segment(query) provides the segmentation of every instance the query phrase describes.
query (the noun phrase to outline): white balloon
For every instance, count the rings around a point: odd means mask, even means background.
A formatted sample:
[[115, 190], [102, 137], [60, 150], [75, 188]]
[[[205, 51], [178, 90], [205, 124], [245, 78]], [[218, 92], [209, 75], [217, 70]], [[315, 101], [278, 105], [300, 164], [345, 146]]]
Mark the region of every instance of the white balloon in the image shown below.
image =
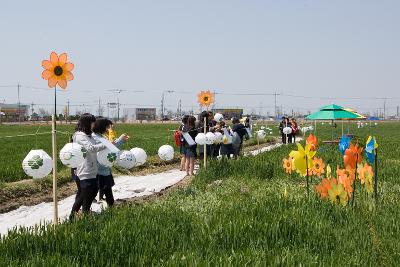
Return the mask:
[[102, 150], [97, 153], [97, 160], [99, 163], [100, 164], [107, 167], [112, 167], [113, 163], [117, 160], [118, 154], [119, 153], [110, 152], [112, 151], [107, 148], [103, 150]]
[[206, 135], [203, 133], [198, 133], [196, 137], [195, 136], [195, 141], [198, 145], [202, 145], [206, 144]]
[[283, 128], [283, 133], [286, 134], [291, 134], [292, 132], [292, 131], [291, 127], [287, 127]]
[[218, 122], [221, 122], [224, 118], [223, 114], [219, 113], [216, 113], [214, 116], [214, 120]]
[[219, 132], [215, 132], [215, 143], [218, 144], [222, 143], [223, 141], [223, 134]]
[[60, 151], [59, 156], [62, 163], [66, 166], [70, 168], [76, 168], [83, 162], [85, 157], [86, 157], [87, 152], [85, 148], [84, 148], [80, 145], [76, 143], [67, 143]]
[[209, 131], [206, 135], [206, 143], [207, 145], [211, 145], [214, 144], [216, 138], [214, 133], [210, 132]]
[[52, 165], [53, 161], [51, 157], [43, 150], [31, 150], [25, 158], [22, 163], [22, 166], [25, 173], [29, 176], [35, 179], [43, 178], [44, 177], [50, 174], [52, 170]]
[[147, 155], [145, 151], [141, 148], [136, 147], [129, 150], [132, 152], [136, 159], [136, 165], [134, 166], [139, 166], [144, 165], [147, 159]]
[[130, 169], [134, 167], [136, 163], [136, 161], [135, 157], [131, 151], [125, 150], [119, 153], [116, 161], [116, 165], [124, 169]]
[[259, 139], [264, 139], [266, 136], [266, 132], [264, 130], [260, 130], [256, 132], [258, 140]]
[[161, 160], [166, 161], [171, 161], [174, 157], [174, 150], [172, 146], [168, 145], [164, 145], [160, 147], [158, 151], [158, 156], [159, 156]]

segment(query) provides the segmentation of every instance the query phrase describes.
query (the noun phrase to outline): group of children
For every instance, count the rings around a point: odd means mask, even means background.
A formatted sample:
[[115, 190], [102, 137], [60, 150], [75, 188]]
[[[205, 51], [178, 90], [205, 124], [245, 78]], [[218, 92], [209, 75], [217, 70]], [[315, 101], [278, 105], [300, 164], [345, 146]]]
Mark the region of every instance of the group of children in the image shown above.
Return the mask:
[[[75, 132], [72, 137], [72, 142], [81, 145], [87, 152], [83, 162], [75, 169], [71, 169], [71, 175], [77, 186], [77, 192], [70, 216], [70, 219], [74, 218], [81, 208], [83, 213], [88, 213], [92, 203], [100, 190], [99, 200], [103, 200], [104, 196], [108, 206], [112, 206], [114, 203], [114, 199], [112, 191], [112, 187], [115, 185], [111, 168], [99, 164], [97, 160], [97, 152], [107, 148], [99, 140], [100, 137], [104, 137], [113, 127], [113, 123], [106, 118], [100, 117], [97, 118], [91, 114], [85, 113], [80, 118], [76, 127]], [[123, 133], [117, 140], [113, 141], [114, 145], [119, 146], [128, 140], [129, 136]]]
[[[287, 117], [283, 117], [282, 120], [279, 125], [279, 129], [281, 134], [282, 142], [283, 144], [290, 143], [295, 143], [296, 141], [296, 135], [298, 134], [299, 130], [297, 122], [295, 118], [290, 119]], [[291, 132], [290, 134], [286, 134], [284, 131], [284, 128], [286, 128], [289, 127], [291, 128]]]
[[[194, 163], [197, 156], [203, 158], [205, 152], [207, 157], [216, 158], [220, 156], [224, 157], [239, 156], [242, 148], [243, 140], [249, 138], [248, 131], [245, 126], [249, 127], [248, 121], [243, 125], [238, 118], [232, 118], [232, 127], [229, 127], [222, 117], [218, 122], [214, 118], [214, 114], [210, 111], [204, 111], [198, 115], [198, 120], [193, 116], [187, 115], [183, 116], [181, 125], [178, 130], [180, 134], [180, 144], [181, 164], [180, 169], [187, 172], [187, 175], [194, 175]], [[224, 137], [224, 142], [217, 144], [206, 145], [204, 150], [204, 145], [191, 144], [184, 138], [183, 134], [187, 133], [194, 141], [198, 133], [203, 133], [205, 132], [220, 132]], [[206, 128], [204, 132], [204, 127]]]

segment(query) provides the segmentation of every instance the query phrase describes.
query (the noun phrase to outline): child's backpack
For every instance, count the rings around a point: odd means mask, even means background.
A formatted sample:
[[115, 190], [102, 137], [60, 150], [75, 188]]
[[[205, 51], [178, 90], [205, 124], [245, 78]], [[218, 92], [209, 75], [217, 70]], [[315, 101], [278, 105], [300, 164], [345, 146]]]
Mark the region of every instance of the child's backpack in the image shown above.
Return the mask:
[[182, 137], [180, 131], [176, 130], [174, 133], [175, 144], [179, 147], [182, 146]]

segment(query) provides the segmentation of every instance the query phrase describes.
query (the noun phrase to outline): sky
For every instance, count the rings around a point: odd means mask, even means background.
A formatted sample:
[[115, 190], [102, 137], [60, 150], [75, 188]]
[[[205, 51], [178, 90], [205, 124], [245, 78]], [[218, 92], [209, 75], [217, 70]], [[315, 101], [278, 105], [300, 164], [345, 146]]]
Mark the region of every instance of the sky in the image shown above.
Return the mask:
[[[63, 108], [69, 99], [72, 112], [79, 109], [96, 113], [99, 100], [102, 105], [120, 100], [121, 108], [148, 107], [160, 107], [162, 92], [167, 90], [175, 92], [165, 94], [165, 106], [175, 111], [180, 99], [184, 110], [198, 109], [196, 94], [202, 90], [216, 91], [216, 107], [225, 108], [243, 107], [245, 112], [274, 113], [274, 97], [270, 94], [277, 93], [277, 105], [287, 113], [294, 111], [306, 112], [313, 111], [326, 104], [334, 103], [353, 108], [361, 112], [374, 112], [383, 107], [386, 97], [386, 110], [389, 115], [395, 113], [400, 101], [400, 15], [400, 1], [379, 0], [347, 0], [237, 1], [233, 0], [193, 1], [188, 0], [130, 1], [77, 0], [59, 1], [2, 0], [0, 11], [0, 102], [13, 103], [18, 102], [16, 85], [21, 83], [20, 102], [26, 104], [32, 103], [50, 109], [53, 102], [53, 92], [47, 88], [47, 82], [41, 78], [41, 61], [48, 58], [52, 51], [59, 53], [66, 52], [75, 66], [73, 73], [76, 78], [69, 83], [66, 91], [57, 92], [59, 109]], [[122, 90], [119, 94], [112, 90]]]

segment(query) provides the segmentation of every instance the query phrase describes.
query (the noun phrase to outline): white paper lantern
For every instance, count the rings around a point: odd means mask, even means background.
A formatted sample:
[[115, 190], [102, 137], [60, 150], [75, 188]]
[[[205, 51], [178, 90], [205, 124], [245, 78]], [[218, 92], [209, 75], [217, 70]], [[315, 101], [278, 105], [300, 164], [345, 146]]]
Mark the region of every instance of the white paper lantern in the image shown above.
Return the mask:
[[206, 143], [207, 145], [211, 145], [214, 144], [216, 138], [214, 133], [210, 132], [209, 131], [206, 135]]
[[174, 157], [174, 150], [172, 146], [168, 145], [164, 145], [160, 147], [158, 151], [158, 156], [159, 156], [161, 160], [166, 161], [171, 161]]
[[260, 139], [264, 139], [266, 136], [266, 132], [264, 130], [260, 130], [256, 132], [257, 134], [257, 138]]
[[147, 159], [147, 155], [145, 151], [141, 148], [135, 147], [130, 150], [133, 154], [135, 156], [136, 162], [135, 166], [139, 166], [144, 165]]
[[283, 128], [283, 133], [286, 134], [291, 134], [292, 132], [292, 128], [290, 127], [287, 127]]
[[131, 151], [125, 150], [119, 153], [117, 157], [116, 164], [117, 166], [122, 168], [125, 169], [130, 169], [134, 167], [136, 163], [136, 161], [135, 157]]
[[214, 120], [217, 122], [221, 122], [224, 118], [223, 114], [219, 113], [216, 113], [214, 116]]
[[264, 130], [266, 127], [265, 126], [261, 126], [260, 129]]
[[99, 163], [100, 164], [106, 167], [112, 167], [114, 162], [116, 161], [118, 157], [118, 153], [110, 152], [112, 151], [107, 148], [103, 150], [102, 150], [97, 153], [97, 160]]
[[51, 157], [43, 150], [31, 150], [25, 158], [22, 163], [22, 166], [25, 173], [29, 176], [35, 179], [43, 178], [44, 177], [50, 174], [52, 170], [52, 164], [53, 162]]
[[215, 143], [218, 144], [222, 143], [223, 141], [223, 134], [219, 132], [215, 132]]
[[62, 163], [66, 166], [70, 168], [76, 168], [83, 162], [85, 157], [86, 157], [87, 152], [85, 148], [84, 148], [80, 145], [76, 143], [67, 143], [60, 151], [59, 156]]
[[206, 144], [206, 135], [203, 133], [198, 133], [196, 137], [195, 136], [195, 141], [198, 145], [202, 145]]

